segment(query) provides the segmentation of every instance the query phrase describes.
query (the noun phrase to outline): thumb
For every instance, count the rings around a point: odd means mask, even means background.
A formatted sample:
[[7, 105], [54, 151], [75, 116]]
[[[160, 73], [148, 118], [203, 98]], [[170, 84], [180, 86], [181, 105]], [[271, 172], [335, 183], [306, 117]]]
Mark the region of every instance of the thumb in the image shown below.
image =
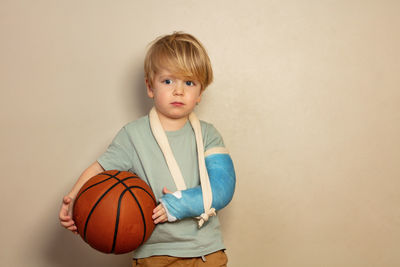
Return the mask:
[[165, 187], [163, 189], [163, 194], [172, 194], [173, 192], [169, 190]]

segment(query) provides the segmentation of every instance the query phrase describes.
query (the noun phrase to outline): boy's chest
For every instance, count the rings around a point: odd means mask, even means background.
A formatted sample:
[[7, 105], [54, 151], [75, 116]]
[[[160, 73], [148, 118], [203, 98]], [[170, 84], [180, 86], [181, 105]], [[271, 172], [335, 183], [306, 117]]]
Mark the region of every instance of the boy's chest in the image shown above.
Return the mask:
[[[176, 187], [165, 159], [157, 143], [153, 140], [149, 140], [148, 142], [141, 142], [135, 146], [137, 155], [139, 160], [134, 168], [135, 172], [149, 183], [157, 199], [162, 196], [162, 189], [165, 187], [171, 191], [176, 191]], [[168, 136], [168, 141], [186, 184], [186, 188], [192, 188], [199, 185], [199, 175], [196, 143], [194, 135], [186, 134], [184, 135], [173, 136]]]

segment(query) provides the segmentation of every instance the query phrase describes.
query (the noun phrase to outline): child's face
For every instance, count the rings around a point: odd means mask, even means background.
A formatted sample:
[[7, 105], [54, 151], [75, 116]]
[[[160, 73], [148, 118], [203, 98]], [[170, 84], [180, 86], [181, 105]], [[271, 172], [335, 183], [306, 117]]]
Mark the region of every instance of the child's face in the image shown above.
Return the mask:
[[201, 85], [198, 81], [192, 80], [186, 80], [178, 77], [166, 69], [163, 69], [156, 73], [153, 79], [153, 87], [151, 88], [148, 81], [146, 81], [148, 96], [154, 99], [154, 105], [160, 115], [168, 119], [178, 119], [187, 118], [190, 113], [192, 112], [196, 105], [201, 99]]

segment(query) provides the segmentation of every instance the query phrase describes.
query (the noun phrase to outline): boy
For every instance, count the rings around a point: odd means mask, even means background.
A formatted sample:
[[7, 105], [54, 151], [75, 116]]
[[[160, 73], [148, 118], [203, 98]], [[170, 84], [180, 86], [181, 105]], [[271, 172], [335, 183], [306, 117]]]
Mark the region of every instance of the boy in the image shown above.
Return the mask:
[[[89, 178], [103, 171], [112, 169], [127, 170], [135, 173], [149, 184], [160, 203], [153, 211], [154, 224], [158, 224], [149, 240], [134, 251], [133, 266], [185, 266], [226, 266], [227, 262], [218, 219], [214, 210], [223, 208], [232, 198], [235, 181], [233, 167], [228, 159], [230, 171], [222, 170], [218, 163], [218, 155], [227, 155], [222, 138], [213, 125], [198, 120], [192, 112], [201, 99], [202, 94], [213, 78], [211, 64], [205, 49], [197, 39], [188, 34], [177, 32], [155, 39], [145, 57], [145, 80], [148, 96], [154, 100], [154, 106], [149, 115], [127, 124], [119, 132], [107, 150], [99, 159], [83, 172], [69, 194], [64, 198], [59, 216], [62, 226], [76, 233], [77, 229], [71, 217], [72, 202], [81, 187]], [[205, 165], [206, 157], [209, 162], [210, 155], [217, 155], [214, 168]], [[230, 172], [228, 181], [207, 176], [211, 173], [219, 173], [221, 177]], [[215, 202], [219, 195], [227, 195], [222, 205]], [[199, 218], [199, 227], [192, 217]], [[230, 188], [226, 194], [224, 188]]]

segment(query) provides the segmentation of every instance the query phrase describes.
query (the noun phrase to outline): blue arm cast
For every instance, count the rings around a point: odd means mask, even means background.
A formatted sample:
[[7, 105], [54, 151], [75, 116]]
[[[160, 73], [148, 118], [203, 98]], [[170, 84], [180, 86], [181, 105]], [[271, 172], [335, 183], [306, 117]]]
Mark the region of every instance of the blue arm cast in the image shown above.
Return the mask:
[[[236, 180], [234, 168], [232, 160], [229, 154], [213, 154], [205, 157], [205, 162], [210, 181], [213, 199], [212, 202], [212, 208], [219, 210], [225, 207], [232, 199], [234, 193]], [[204, 210], [202, 191], [200, 184], [199, 186], [193, 188], [175, 192], [174, 194], [165, 194], [160, 200], [167, 210], [169, 217], [169, 221], [173, 221], [175, 219], [181, 219], [199, 216]]]

